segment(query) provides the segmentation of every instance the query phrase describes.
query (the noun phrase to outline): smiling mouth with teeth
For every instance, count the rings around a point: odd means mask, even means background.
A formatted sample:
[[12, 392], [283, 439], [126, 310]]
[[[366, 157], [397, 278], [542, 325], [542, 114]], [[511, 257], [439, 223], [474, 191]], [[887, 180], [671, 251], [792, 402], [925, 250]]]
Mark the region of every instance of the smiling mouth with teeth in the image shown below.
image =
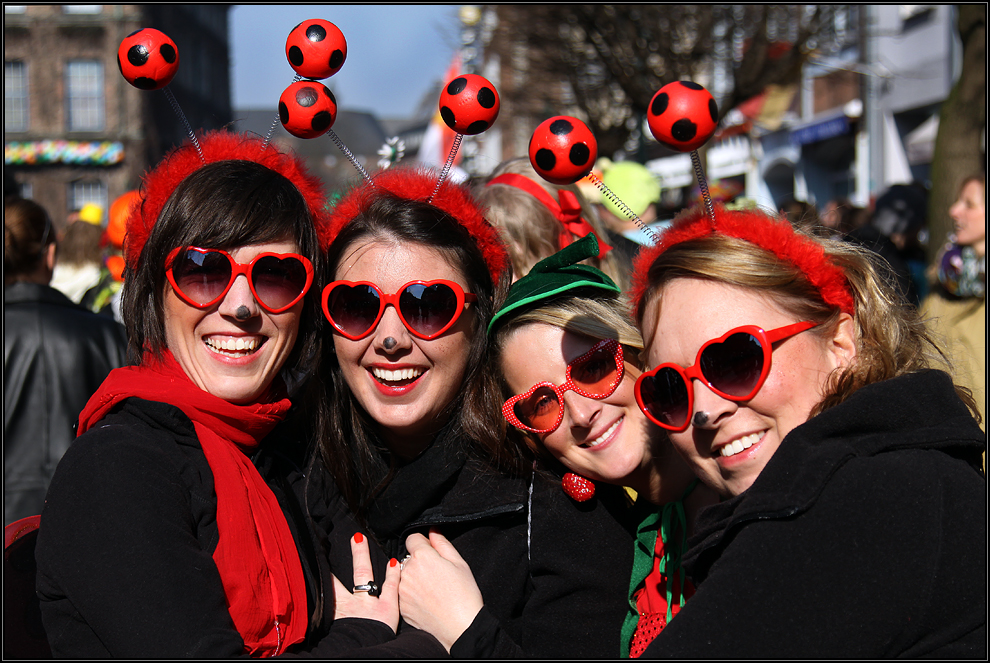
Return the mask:
[[219, 339], [211, 338], [205, 339], [205, 344], [213, 351], [222, 355], [235, 357], [254, 353], [262, 344], [257, 337], [247, 338], [240, 337], [235, 339]]
[[620, 425], [624, 418], [622, 417], [614, 423], [605, 431], [599, 436], [593, 440], [584, 443], [578, 446], [584, 448], [592, 448], [600, 444], [609, 438], [619, 425]]
[[408, 368], [396, 370], [389, 370], [376, 367], [372, 367], [371, 371], [373, 375], [379, 382], [386, 383], [407, 383], [418, 379], [425, 371], [420, 368]]
[[723, 447], [715, 453], [724, 457], [729, 457], [740, 453], [744, 450], [749, 448], [754, 444], [759, 441], [764, 432], [758, 432], [742, 437]]

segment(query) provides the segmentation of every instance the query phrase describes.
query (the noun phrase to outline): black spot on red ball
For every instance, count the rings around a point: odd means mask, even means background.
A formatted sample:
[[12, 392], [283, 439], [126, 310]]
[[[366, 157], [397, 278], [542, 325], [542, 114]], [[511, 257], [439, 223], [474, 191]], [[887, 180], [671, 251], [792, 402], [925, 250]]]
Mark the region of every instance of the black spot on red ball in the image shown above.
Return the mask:
[[695, 83], [692, 81], [679, 81], [680, 85], [681, 85], [691, 90], [695, 90], [696, 91], [700, 90], [704, 90], [704, 87], [699, 84]]
[[321, 86], [325, 96], [329, 98], [336, 107], [336, 101], [334, 96], [331, 90], [325, 86]]
[[313, 24], [308, 27], [306, 31], [306, 37], [312, 42], [319, 42], [326, 38], [327, 34], [326, 30], [321, 26], [317, 24]]
[[468, 82], [466, 78], [462, 77], [458, 77], [449, 83], [447, 87], [447, 93], [451, 95], [457, 95], [466, 88]]
[[709, 108], [709, 113], [712, 121], [717, 123], [718, 119], [718, 110], [717, 105], [714, 99], [710, 99], [708, 104]]
[[158, 82], [150, 78], [144, 77], [139, 77], [134, 80], [132, 84], [139, 89], [144, 90], [155, 90], [158, 86]]
[[454, 127], [456, 124], [454, 113], [447, 107], [445, 106], [440, 108], [441, 117], [446, 125], [449, 127]]
[[288, 52], [288, 57], [290, 64], [297, 67], [302, 65], [304, 60], [302, 52], [297, 46], [291, 46]]
[[697, 125], [687, 118], [683, 118], [673, 123], [671, 130], [671, 135], [677, 140], [681, 142], [688, 142], [694, 139], [697, 134]]
[[137, 44], [128, 49], [127, 54], [127, 58], [129, 63], [134, 66], [142, 66], [147, 63], [150, 53], [146, 46], [143, 44]]
[[329, 60], [329, 64], [332, 69], [337, 69], [343, 64], [345, 56], [341, 50], [338, 49], [333, 51]]
[[287, 107], [285, 103], [280, 101], [278, 105], [278, 110], [280, 121], [283, 125], [287, 124], [289, 121], [289, 112]]
[[167, 63], [171, 64], [175, 62], [177, 54], [174, 48], [169, 44], [163, 44], [159, 50], [163, 58]]
[[544, 171], [552, 171], [556, 164], [556, 158], [554, 154], [551, 150], [544, 148], [540, 148], [536, 153], [535, 160], [538, 167]]
[[311, 125], [314, 130], [323, 133], [331, 126], [333, 119], [332, 115], [326, 111], [321, 111], [312, 118]]
[[591, 153], [589, 147], [583, 143], [575, 143], [571, 148], [569, 152], [569, 159], [572, 164], [576, 166], [583, 166], [588, 163]]
[[475, 135], [483, 132], [489, 127], [488, 123], [484, 121], [478, 120], [469, 125], [469, 126], [464, 133], [468, 135]]
[[549, 127], [550, 132], [558, 136], [566, 135], [572, 132], [574, 127], [569, 121], [560, 119], [551, 123]]
[[302, 107], [309, 107], [316, 103], [319, 95], [316, 90], [310, 87], [302, 87], [296, 92], [295, 99], [297, 104]]
[[665, 93], [659, 93], [654, 98], [651, 105], [651, 113], [658, 116], [665, 112], [669, 103], [669, 96]]
[[487, 87], [482, 87], [477, 94], [477, 102], [484, 108], [489, 109], [493, 107], [497, 101], [497, 97], [494, 91]]

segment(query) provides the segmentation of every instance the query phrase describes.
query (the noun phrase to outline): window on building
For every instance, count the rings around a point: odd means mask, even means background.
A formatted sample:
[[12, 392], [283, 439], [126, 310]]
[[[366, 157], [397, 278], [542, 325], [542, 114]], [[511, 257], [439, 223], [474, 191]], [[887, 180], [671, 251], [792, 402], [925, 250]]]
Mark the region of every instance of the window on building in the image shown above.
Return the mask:
[[102, 12], [102, 5], [63, 5], [62, 8], [64, 14], [98, 14]]
[[4, 4], [4, 14], [22, 14], [26, 13], [27, 5], [8, 5]]
[[27, 65], [22, 61], [5, 61], [5, 74], [4, 78], [5, 94], [4, 116], [5, 132], [23, 132], [28, 130], [29, 108]]
[[68, 131], [98, 131], [104, 128], [104, 103], [103, 64], [95, 60], [72, 60], [67, 63], [67, 81]]
[[81, 179], [69, 183], [68, 200], [69, 211], [73, 212], [79, 210], [85, 205], [91, 203], [99, 206], [106, 212], [108, 210], [107, 191], [106, 185], [102, 181], [94, 179]]

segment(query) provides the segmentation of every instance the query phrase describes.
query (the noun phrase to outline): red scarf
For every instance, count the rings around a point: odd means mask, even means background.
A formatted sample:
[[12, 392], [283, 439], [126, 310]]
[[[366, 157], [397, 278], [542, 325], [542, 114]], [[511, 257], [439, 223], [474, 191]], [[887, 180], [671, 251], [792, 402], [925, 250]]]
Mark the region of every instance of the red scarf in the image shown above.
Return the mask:
[[304, 639], [308, 623], [305, 582], [296, 545], [277, 499], [246, 454], [257, 448], [263, 439], [285, 416], [291, 404], [288, 398], [248, 405], [236, 405], [214, 396], [194, 385], [170, 353], [160, 362], [146, 354], [142, 366], [114, 369], [84, 408], [79, 419], [79, 435], [95, 425], [118, 403], [132, 396], [176, 406], [190, 418], [214, 477], [217, 506], [218, 544], [213, 556], [221, 577], [231, 617], [245, 644], [245, 652], [257, 657], [273, 656]]
[[[581, 217], [581, 205], [575, 194], [567, 189], [559, 189], [557, 201], [541, 186], [526, 176], [512, 173], [505, 173], [491, 180], [486, 186], [497, 185], [504, 185], [516, 187], [528, 193], [538, 199], [563, 226], [559, 234], [559, 247], [564, 248], [572, 243], [574, 237], [586, 237], [589, 233], [594, 234], [593, 230], [586, 220]], [[612, 247], [606, 244], [601, 238], [596, 235], [599, 245], [598, 259], [602, 259]]]

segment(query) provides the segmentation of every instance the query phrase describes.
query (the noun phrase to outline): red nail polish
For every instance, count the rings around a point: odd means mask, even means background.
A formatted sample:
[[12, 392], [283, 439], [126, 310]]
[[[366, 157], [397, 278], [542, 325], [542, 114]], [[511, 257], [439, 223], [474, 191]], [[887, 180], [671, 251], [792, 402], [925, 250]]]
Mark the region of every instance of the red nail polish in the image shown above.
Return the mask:
[[363, 535], [359, 532], [358, 532], [354, 534], [354, 541], [357, 543], [362, 543], [363, 541]]
[[395, 567], [398, 563], [396, 559], [394, 558], [392, 558], [389, 563], [390, 568], [391, 567]]

